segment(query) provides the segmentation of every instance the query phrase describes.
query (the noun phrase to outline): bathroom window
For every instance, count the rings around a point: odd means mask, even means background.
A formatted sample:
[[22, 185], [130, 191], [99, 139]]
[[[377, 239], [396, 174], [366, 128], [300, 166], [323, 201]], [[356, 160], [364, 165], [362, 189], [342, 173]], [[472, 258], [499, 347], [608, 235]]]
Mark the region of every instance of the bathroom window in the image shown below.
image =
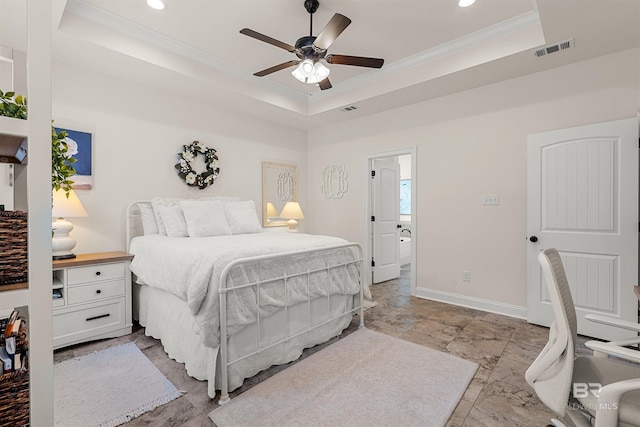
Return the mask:
[[411, 179], [401, 179], [400, 182], [400, 215], [411, 215]]

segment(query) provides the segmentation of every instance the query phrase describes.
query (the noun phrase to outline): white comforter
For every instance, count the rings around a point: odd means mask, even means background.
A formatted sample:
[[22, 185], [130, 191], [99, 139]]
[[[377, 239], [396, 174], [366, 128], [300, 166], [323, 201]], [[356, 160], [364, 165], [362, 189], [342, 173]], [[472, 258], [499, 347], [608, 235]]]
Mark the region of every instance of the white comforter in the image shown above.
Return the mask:
[[[156, 287], [173, 294], [184, 301], [196, 320], [198, 332], [206, 346], [213, 347], [219, 344], [219, 298], [220, 276], [225, 266], [236, 259], [268, 254], [343, 244], [348, 242], [337, 237], [292, 233], [264, 232], [263, 233], [197, 238], [174, 238], [158, 235], [137, 237], [132, 240], [130, 251], [135, 256], [131, 264], [131, 270], [137, 277], [138, 283]], [[261, 287], [258, 307], [254, 289], [248, 288], [233, 291], [228, 294], [228, 329], [230, 334], [255, 321], [258, 311], [261, 317], [267, 316], [286, 304], [290, 305], [306, 300], [306, 278], [289, 279], [294, 285], [291, 291], [285, 296], [281, 284], [275, 283]], [[323, 266], [327, 258], [346, 257], [356, 258], [351, 249], [342, 249], [331, 253], [322, 252], [323, 256], [305, 257], [266, 262], [233, 270], [231, 276], [232, 286], [267, 277], [279, 277], [285, 272], [303, 271]], [[330, 276], [327, 272], [313, 273], [309, 284], [311, 297], [334, 293], [359, 294], [359, 270], [353, 266], [332, 270]], [[330, 285], [327, 292], [327, 280]]]

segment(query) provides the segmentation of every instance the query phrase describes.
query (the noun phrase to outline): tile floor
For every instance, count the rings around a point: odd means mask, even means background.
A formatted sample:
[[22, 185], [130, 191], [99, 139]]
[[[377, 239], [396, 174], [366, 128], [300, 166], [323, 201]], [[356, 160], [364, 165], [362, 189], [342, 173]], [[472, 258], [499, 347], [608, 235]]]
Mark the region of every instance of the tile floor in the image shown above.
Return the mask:
[[[524, 379], [524, 372], [547, 341], [548, 329], [528, 324], [522, 320], [410, 296], [408, 270], [404, 269], [400, 278], [372, 286], [372, 293], [378, 305], [365, 312], [365, 325], [371, 329], [449, 353], [478, 363], [480, 367], [448, 423], [448, 427], [461, 426], [477, 427], [486, 426], [545, 426], [552, 415], [539, 401]], [[159, 341], [144, 335], [144, 330], [138, 326], [133, 334], [123, 337], [79, 345], [56, 351], [54, 357], [56, 362], [134, 340], [141, 349], [178, 389], [185, 392], [183, 396], [129, 422], [126, 426], [179, 426], [190, 427], [215, 425], [206, 415], [218, 405], [206, 395], [206, 383], [188, 377], [182, 365], [168, 358]], [[286, 365], [271, 368], [245, 381], [244, 385], [231, 395], [238, 394], [283, 369]], [[338, 337], [328, 343], [304, 351], [303, 358], [339, 339]], [[341, 336], [357, 330], [357, 318]], [[581, 337], [579, 351], [584, 351]]]

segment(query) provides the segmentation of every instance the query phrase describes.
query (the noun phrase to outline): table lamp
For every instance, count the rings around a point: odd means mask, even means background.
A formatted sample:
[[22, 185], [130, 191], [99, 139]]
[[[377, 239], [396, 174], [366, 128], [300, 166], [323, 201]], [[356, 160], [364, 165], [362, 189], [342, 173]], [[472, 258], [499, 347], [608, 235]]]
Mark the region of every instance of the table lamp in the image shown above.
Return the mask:
[[53, 199], [52, 217], [58, 219], [52, 222], [53, 237], [52, 238], [52, 254], [54, 260], [75, 258], [77, 256], [70, 251], [75, 247], [76, 241], [68, 235], [73, 229], [73, 224], [64, 218], [75, 217], [88, 217], [87, 213], [75, 192], [72, 189], [67, 196], [64, 190], [61, 189], [54, 192]]
[[288, 218], [289, 220], [287, 223], [290, 232], [297, 232], [298, 224], [297, 219], [304, 219], [304, 215], [298, 202], [290, 201], [285, 204], [285, 205], [280, 215], [281, 218]]

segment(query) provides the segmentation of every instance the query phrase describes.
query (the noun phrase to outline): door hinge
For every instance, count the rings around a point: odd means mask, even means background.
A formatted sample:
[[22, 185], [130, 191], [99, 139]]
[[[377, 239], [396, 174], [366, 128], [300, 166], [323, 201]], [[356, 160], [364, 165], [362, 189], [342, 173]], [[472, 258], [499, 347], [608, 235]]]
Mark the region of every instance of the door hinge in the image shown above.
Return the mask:
[[375, 170], [372, 170], [371, 172], [371, 176], [373, 179], [376, 175], [376, 174]]
[[375, 216], [372, 215], [371, 217], [371, 221], [374, 222], [375, 222]]
[[373, 258], [372, 258], [371, 262], [371, 266], [374, 267], [375, 267], [375, 262]]

